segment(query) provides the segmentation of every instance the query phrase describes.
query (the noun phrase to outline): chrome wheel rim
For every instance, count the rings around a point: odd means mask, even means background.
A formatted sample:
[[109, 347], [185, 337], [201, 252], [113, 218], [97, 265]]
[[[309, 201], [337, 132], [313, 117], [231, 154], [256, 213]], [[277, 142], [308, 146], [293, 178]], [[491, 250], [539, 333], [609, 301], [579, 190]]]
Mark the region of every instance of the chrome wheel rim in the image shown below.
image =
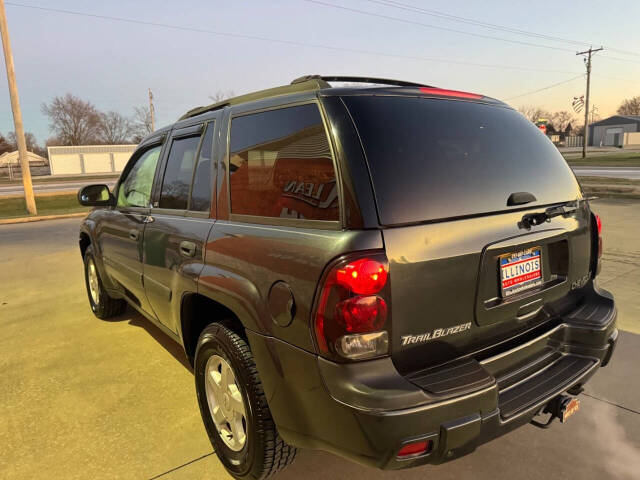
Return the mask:
[[89, 292], [92, 300], [95, 305], [98, 305], [99, 301], [99, 287], [98, 274], [93, 260], [89, 260], [87, 267], [87, 271], [89, 288]]
[[209, 358], [205, 367], [205, 387], [208, 405], [211, 417], [220, 437], [228, 448], [234, 451], [241, 451], [247, 441], [247, 420], [244, 400], [238, 387], [235, 375], [229, 363], [219, 355], [214, 355]]

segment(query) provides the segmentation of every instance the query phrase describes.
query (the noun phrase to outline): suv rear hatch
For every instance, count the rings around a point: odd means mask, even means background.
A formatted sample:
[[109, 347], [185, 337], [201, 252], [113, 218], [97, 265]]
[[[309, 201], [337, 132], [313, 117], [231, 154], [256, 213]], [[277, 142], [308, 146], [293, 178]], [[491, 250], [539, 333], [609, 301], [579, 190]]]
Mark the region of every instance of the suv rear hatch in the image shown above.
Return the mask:
[[[386, 95], [356, 94], [342, 97], [360, 135], [371, 177], [389, 265], [392, 304], [391, 351], [397, 370], [406, 374], [473, 355], [479, 361], [518, 342], [528, 341], [556, 320], [555, 305], [565, 304], [572, 286], [589, 279], [591, 249], [590, 212], [573, 173], [552, 143], [530, 122], [506, 105], [492, 101], [455, 99], [420, 95]], [[539, 213], [564, 204], [569, 212], [529, 226], [522, 216]], [[463, 363], [456, 374], [472, 376], [479, 373]]]

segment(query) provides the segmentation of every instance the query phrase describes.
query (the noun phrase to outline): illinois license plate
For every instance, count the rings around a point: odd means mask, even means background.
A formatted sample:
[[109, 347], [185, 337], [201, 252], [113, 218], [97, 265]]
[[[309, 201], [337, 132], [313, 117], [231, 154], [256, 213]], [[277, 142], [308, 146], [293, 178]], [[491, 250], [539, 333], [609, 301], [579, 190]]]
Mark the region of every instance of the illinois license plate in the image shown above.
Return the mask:
[[574, 397], [562, 408], [561, 419], [561, 423], [565, 423], [568, 418], [577, 413], [580, 407], [580, 400]]
[[542, 284], [542, 272], [541, 251], [540, 247], [533, 247], [518, 252], [502, 255], [499, 260], [502, 296], [506, 297], [540, 285]]

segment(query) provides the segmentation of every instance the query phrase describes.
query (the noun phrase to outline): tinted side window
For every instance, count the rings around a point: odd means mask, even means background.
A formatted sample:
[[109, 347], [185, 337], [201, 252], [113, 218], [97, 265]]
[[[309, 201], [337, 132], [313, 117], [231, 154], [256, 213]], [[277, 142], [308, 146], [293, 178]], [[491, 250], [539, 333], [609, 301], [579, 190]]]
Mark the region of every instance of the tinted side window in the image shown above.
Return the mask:
[[163, 179], [159, 203], [159, 208], [175, 209], [179, 209], [183, 210], [187, 209], [188, 199], [196, 158], [196, 154], [200, 139], [200, 136], [193, 136], [173, 140], [167, 162]]
[[209, 211], [211, 203], [212, 191], [212, 180], [211, 175], [214, 122], [208, 124], [204, 135], [198, 158], [193, 184], [189, 209], [193, 211]]
[[118, 191], [117, 207], [149, 207], [152, 187], [159, 155], [162, 147], [156, 146], [143, 153], [135, 162], [134, 166], [130, 169], [125, 178], [121, 181]]
[[232, 213], [270, 217], [299, 218], [318, 220], [338, 220], [339, 216], [335, 173], [328, 141], [317, 104], [309, 104], [236, 117], [232, 120], [230, 146], [230, 192]]

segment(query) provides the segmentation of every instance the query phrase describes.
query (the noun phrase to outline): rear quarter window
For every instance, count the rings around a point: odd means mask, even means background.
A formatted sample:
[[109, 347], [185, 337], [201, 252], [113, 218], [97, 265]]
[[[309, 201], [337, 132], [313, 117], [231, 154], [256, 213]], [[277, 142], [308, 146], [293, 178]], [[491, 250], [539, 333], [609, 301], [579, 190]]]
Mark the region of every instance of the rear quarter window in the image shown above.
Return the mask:
[[538, 200], [526, 206], [542, 205], [579, 198], [580, 190], [572, 172], [554, 145], [530, 122], [510, 108], [471, 102], [413, 97], [352, 96], [343, 99], [352, 116], [362, 141], [372, 178], [380, 221], [384, 225], [410, 223], [508, 210], [507, 199], [513, 192], [531, 192]]
[[236, 214], [269, 217], [334, 221], [339, 220], [338, 199], [335, 172], [329, 144], [317, 104], [307, 104], [234, 117], [231, 123], [229, 164], [231, 213]]

